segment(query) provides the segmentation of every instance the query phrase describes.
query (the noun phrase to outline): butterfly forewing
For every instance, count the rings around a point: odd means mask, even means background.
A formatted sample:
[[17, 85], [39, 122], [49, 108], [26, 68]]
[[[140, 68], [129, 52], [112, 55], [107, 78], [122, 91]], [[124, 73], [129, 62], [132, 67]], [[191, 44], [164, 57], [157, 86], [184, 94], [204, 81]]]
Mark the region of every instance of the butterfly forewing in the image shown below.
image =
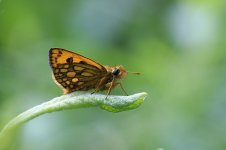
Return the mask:
[[82, 62], [90, 65], [91, 66], [95, 67], [101, 70], [105, 70], [106, 72], [106, 69], [101, 65], [92, 60], [81, 55], [64, 49], [58, 48], [51, 48], [49, 53], [50, 61], [51, 65], [54, 67], [58, 64], [66, 64], [70, 62], [70, 58], [72, 57], [73, 59], [73, 63], [82, 63]]
[[107, 75], [107, 70], [101, 65], [97, 63], [90, 59], [73, 52], [58, 48], [52, 48], [51, 50], [50, 48], [49, 56], [50, 64], [52, 68], [53, 72], [53, 76], [55, 79], [57, 84], [58, 84], [63, 87], [64, 91], [65, 94], [80, 90], [86, 90], [95, 89], [95, 88], [103, 77]]

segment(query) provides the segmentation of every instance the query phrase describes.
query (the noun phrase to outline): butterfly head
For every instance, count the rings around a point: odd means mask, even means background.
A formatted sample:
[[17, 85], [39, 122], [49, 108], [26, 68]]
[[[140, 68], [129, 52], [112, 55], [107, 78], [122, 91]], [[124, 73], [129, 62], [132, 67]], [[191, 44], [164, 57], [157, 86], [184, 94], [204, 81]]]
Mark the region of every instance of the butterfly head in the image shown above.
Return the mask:
[[122, 66], [121, 65], [119, 66], [113, 67], [111, 73], [112, 71], [112, 74], [115, 78], [120, 79], [124, 78], [127, 74], [127, 73], [126, 69]]

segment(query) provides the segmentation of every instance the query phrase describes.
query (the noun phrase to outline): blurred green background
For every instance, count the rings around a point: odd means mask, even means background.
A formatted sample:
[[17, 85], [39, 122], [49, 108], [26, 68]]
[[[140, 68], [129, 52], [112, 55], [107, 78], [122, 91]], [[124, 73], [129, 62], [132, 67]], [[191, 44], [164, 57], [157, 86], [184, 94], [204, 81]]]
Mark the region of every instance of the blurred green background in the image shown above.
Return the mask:
[[[226, 19], [226, 0], [186, 1], [140, 0], [68, 0], [64, 1], [58, 0], [40, 1], [24, 0], [15, 1], [11, 0], [0, 0], [0, 129], [4, 126], [8, 121], [20, 113], [32, 107], [62, 94], [61, 89], [55, 85], [51, 78], [51, 71], [48, 61], [48, 50], [52, 47], [59, 47], [71, 50], [93, 59], [102, 64], [113, 66], [122, 64], [127, 70], [142, 72], [139, 76], [129, 75], [122, 83], [129, 94], [143, 91], [148, 92], [149, 96], [140, 108], [134, 110], [120, 113], [110, 113], [97, 108], [79, 109], [59, 112], [41, 116], [25, 124], [15, 134], [10, 134], [5, 138], [6, 150], [76, 150], [177, 150], [226, 150]], [[123, 95], [119, 87], [113, 90], [112, 94]]]

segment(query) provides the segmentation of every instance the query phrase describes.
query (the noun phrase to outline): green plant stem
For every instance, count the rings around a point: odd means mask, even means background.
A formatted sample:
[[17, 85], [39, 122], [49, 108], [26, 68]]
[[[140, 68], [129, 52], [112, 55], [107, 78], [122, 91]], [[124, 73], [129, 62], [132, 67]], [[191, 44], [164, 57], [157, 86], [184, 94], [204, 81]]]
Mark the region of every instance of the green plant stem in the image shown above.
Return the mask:
[[30, 109], [20, 114], [13, 119], [7, 124], [6, 125], [0, 133], [0, 139], [9, 131], [26, 122], [43, 114], [58, 111], [77, 108], [94, 107], [99, 107], [107, 111], [112, 112], [119, 112], [137, 108], [139, 106], [140, 106], [147, 95], [148, 94], [144, 92], [135, 94], [128, 96], [113, 96], [111, 95], [106, 98], [106, 95], [98, 94], [92, 94], [85, 92], [76, 92], [58, 97], [57, 97], [49, 101], [45, 102]]

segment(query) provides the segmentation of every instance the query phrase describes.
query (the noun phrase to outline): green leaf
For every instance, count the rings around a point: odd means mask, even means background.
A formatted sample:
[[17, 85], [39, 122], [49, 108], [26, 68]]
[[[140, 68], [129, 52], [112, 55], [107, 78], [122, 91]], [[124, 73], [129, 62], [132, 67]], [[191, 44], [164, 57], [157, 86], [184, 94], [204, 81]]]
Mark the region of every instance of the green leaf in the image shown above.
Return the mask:
[[100, 108], [110, 112], [120, 112], [128, 110], [134, 109], [141, 105], [147, 95], [148, 94], [144, 92], [135, 94], [128, 96], [117, 96], [109, 95], [106, 99], [106, 95], [98, 94], [91, 94], [87, 92], [76, 92], [58, 97], [57, 97], [49, 101], [45, 102], [30, 109], [24, 112], [17, 116], [8, 123], [3, 129], [0, 134], [0, 139], [9, 131], [22, 124], [26, 122], [43, 114], [48, 113], [64, 110], [77, 108], [94, 107], [100, 107]]

